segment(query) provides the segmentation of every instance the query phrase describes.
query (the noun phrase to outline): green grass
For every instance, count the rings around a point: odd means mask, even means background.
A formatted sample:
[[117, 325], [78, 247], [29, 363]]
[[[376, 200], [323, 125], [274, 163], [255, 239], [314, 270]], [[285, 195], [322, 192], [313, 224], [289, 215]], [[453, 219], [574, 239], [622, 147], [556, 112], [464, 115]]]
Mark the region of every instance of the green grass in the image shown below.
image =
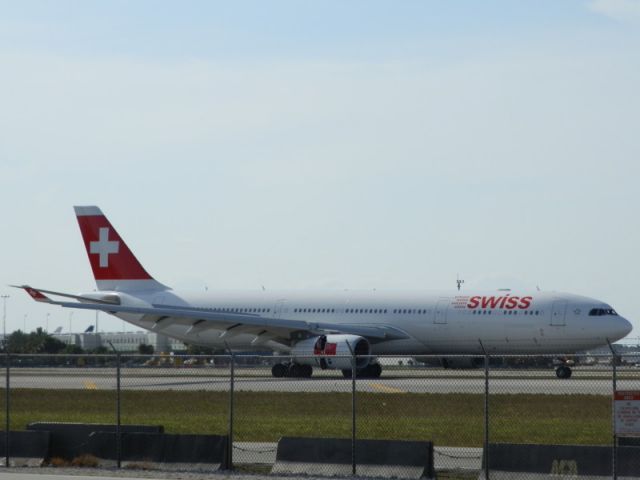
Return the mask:
[[[483, 439], [484, 398], [480, 394], [421, 394], [357, 393], [357, 429], [359, 438], [370, 438], [433, 440], [437, 445], [481, 447]], [[611, 440], [611, 401], [607, 396], [587, 395], [498, 395], [490, 397], [490, 438], [491, 442], [609, 444]], [[349, 437], [351, 430], [351, 396], [346, 393], [236, 392], [234, 440], [239, 441], [276, 441], [281, 436], [322, 436]], [[228, 428], [228, 393], [196, 391], [122, 391], [122, 424], [164, 424], [166, 433], [225, 434]], [[116, 423], [116, 397], [114, 391], [15, 389], [11, 391], [11, 429], [24, 429], [28, 423], [38, 421]], [[0, 411], [4, 413], [4, 393], [0, 390]]]

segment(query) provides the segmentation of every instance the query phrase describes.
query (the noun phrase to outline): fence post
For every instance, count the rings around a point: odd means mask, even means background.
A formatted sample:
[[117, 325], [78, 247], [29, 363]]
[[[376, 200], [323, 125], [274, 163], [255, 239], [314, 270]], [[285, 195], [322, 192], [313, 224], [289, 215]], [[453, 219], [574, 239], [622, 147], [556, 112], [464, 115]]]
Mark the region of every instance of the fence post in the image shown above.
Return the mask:
[[[5, 465], [8, 469], [10, 461], [10, 354], [7, 348], [6, 352], [6, 374], [5, 397], [5, 409], [6, 407], [5, 416], [6, 420], [5, 431], [6, 438], [5, 439]], [[5, 342], [5, 349], [7, 347]]]
[[122, 454], [121, 435], [121, 361], [120, 352], [116, 352], [116, 367], [117, 381], [116, 404], [116, 446], [117, 468], [120, 469], [121, 467]]
[[617, 356], [614, 348], [608, 338], [607, 342], [612, 354], [612, 390], [613, 388], [612, 397], [612, 432], [613, 436], [612, 455], [612, 476], [613, 480], [617, 480], [617, 438], [615, 422], [615, 395], [617, 388]]
[[229, 403], [229, 413], [228, 436], [228, 445], [227, 468], [232, 471], [233, 468], [233, 443], [234, 421], [234, 392], [235, 370], [235, 357], [233, 352], [229, 348], [230, 356], [230, 380]]
[[347, 346], [351, 354], [352, 389], [351, 393], [352, 405], [352, 426], [351, 447], [352, 469], [352, 475], [355, 476], [357, 468], [356, 453], [356, 375], [356, 355], [354, 350], [348, 341], [346, 341]]
[[489, 480], [490, 476], [489, 459], [489, 356], [484, 347], [481, 340], [479, 340], [480, 345], [484, 355], [484, 375], [485, 379], [484, 386], [484, 428], [483, 451], [484, 472], [486, 480]]
[[352, 475], [355, 476], [357, 467], [356, 450], [356, 379], [357, 375], [356, 368], [356, 356], [354, 351], [349, 347], [352, 354], [351, 358], [352, 368], [352, 432], [352, 442], [351, 448], [352, 452]]

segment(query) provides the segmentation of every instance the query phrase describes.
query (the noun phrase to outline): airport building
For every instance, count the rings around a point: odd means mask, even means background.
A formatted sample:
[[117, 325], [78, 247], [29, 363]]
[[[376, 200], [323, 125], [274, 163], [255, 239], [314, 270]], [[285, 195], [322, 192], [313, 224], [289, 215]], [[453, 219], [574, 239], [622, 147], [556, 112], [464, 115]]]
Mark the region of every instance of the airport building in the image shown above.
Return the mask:
[[151, 345], [156, 353], [165, 352], [182, 352], [186, 351], [186, 345], [180, 341], [158, 333], [141, 331], [135, 332], [105, 332], [95, 333], [91, 332], [75, 333], [62, 333], [52, 334], [53, 337], [69, 345], [77, 345], [84, 350], [92, 350], [101, 346], [111, 349], [111, 344], [118, 352], [138, 352], [138, 348], [140, 344]]

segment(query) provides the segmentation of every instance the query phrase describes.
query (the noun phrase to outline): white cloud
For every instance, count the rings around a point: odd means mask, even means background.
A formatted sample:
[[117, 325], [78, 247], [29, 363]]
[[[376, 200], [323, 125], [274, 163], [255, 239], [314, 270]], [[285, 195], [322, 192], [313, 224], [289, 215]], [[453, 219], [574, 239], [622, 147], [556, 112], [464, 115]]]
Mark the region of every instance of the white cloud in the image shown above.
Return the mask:
[[592, 0], [588, 6], [593, 11], [607, 16], [621, 22], [625, 22], [640, 23], [640, 0]]

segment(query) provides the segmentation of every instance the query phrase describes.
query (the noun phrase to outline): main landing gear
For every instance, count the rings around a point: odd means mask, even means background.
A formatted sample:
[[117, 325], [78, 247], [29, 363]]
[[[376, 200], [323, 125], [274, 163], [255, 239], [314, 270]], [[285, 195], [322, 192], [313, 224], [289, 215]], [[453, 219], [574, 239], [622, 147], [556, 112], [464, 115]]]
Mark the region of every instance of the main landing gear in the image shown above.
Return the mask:
[[572, 373], [572, 372], [571, 368], [565, 365], [562, 365], [556, 368], [556, 376], [561, 379], [567, 379], [571, 377]]
[[272, 373], [273, 377], [280, 378], [286, 377], [297, 378], [310, 378], [313, 372], [313, 368], [309, 365], [302, 365], [294, 363], [276, 363], [272, 368]]
[[[361, 369], [356, 369], [356, 378], [378, 378], [381, 376], [382, 368], [379, 363], [372, 363]], [[342, 373], [345, 378], [352, 378], [352, 369], [343, 369]]]

